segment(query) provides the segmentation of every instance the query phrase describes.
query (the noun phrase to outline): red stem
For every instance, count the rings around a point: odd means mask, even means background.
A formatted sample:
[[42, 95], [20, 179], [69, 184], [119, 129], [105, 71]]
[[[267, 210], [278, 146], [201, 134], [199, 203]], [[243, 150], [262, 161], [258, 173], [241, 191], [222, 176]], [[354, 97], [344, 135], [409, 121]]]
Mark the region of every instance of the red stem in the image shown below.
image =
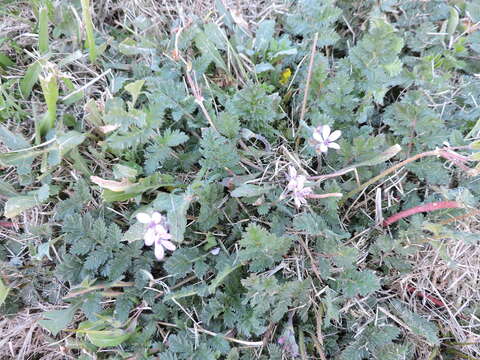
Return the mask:
[[421, 298], [425, 298], [429, 300], [434, 304], [437, 306], [441, 307], [445, 307], [445, 304], [439, 299], [433, 296], [427, 294], [423, 292], [417, 291], [418, 290], [414, 287], [409, 285], [408, 284], [406, 290], [412, 294], [415, 293], [415, 295]]
[[459, 203], [455, 201], [442, 201], [438, 202], [434, 202], [422, 205], [416, 206], [412, 208], [399, 212], [383, 221], [382, 226], [388, 226], [398, 221], [403, 218], [419, 213], [424, 212], [429, 212], [442, 209], [455, 208], [462, 208], [463, 206]]

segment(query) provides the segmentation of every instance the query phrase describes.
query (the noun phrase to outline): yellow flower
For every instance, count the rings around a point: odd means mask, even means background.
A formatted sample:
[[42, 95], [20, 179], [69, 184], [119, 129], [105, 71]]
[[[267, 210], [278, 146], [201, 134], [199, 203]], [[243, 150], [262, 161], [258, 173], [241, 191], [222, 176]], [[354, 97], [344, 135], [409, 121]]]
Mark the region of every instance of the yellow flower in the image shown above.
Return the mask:
[[292, 74], [291, 70], [292, 69], [288, 68], [284, 70], [281, 75], [280, 80], [279, 79], [280, 84], [285, 85], [289, 80]]

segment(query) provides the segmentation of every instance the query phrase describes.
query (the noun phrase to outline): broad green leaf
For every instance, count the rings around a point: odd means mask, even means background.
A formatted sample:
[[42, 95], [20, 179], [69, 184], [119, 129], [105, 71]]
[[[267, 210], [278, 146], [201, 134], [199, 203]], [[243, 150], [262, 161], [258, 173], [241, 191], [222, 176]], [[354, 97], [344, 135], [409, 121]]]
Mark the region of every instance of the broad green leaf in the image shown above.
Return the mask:
[[44, 151], [29, 150], [27, 151], [22, 151], [12, 152], [0, 154], [0, 165], [5, 166], [21, 166], [31, 164], [34, 158], [44, 153]]
[[252, 197], [259, 196], [263, 194], [268, 193], [272, 188], [272, 186], [262, 186], [250, 184], [243, 184], [231, 192], [231, 196], [234, 197]]
[[86, 335], [89, 340], [96, 346], [103, 348], [104, 347], [111, 347], [118, 346], [129, 338], [133, 334], [128, 333], [121, 329], [114, 329], [112, 330], [86, 330]]
[[73, 319], [75, 312], [78, 307], [75, 304], [66, 309], [49, 311], [42, 314], [43, 318], [37, 322], [44, 328], [51, 332], [55, 336], [61, 331], [67, 328]]
[[215, 45], [207, 36], [205, 32], [199, 31], [195, 38], [195, 45], [201, 52], [204, 57], [215, 63], [216, 66], [225, 71], [229, 70], [228, 69], [223, 59]]
[[129, 108], [134, 108], [134, 107], [139, 96], [141, 92], [141, 90], [145, 82], [145, 80], [138, 80], [128, 84], [124, 87], [127, 92], [131, 95], [132, 99], [132, 100], [129, 104]]
[[124, 189], [120, 191], [113, 191], [110, 189], [105, 187], [102, 194], [104, 201], [109, 202], [120, 201], [124, 201], [135, 197], [147, 191], [153, 190], [162, 187], [174, 187], [178, 186], [170, 175], [165, 175], [157, 173], [142, 179], [139, 179], [136, 183], [132, 183]]
[[41, 6], [39, 10], [39, 20], [38, 25], [39, 29], [38, 40], [39, 45], [38, 46], [40, 54], [43, 55], [47, 53], [49, 49], [48, 25], [48, 11], [47, 7], [43, 6]]
[[2, 125], [0, 125], [0, 141], [6, 145], [10, 150], [16, 150], [25, 149], [29, 147], [30, 147], [30, 145], [20, 133], [15, 133], [11, 132], [8, 128]]
[[268, 49], [270, 43], [273, 39], [273, 37], [275, 30], [275, 20], [263, 20], [259, 25], [256, 33], [255, 42], [255, 46], [254, 44], [256, 50], [264, 51]]
[[57, 115], [57, 103], [59, 95], [59, 89], [57, 79], [57, 75], [51, 72], [45, 76], [39, 75], [39, 78], [44, 98], [47, 105], [47, 111], [44, 116], [40, 120], [38, 128], [39, 134], [42, 136], [55, 127], [55, 123]]
[[29, 96], [32, 90], [34, 85], [37, 83], [40, 73], [42, 69], [42, 64], [41, 66], [40, 62], [36, 61], [29, 66], [24, 76], [23, 77], [20, 81], [20, 88], [22, 95], [26, 98]]
[[50, 166], [59, 165], [61, 161], [65, 154], [72, 150], [76, 148], [85, 140], [86, 136], [76, 131], [70, 131], [63, 135], [57, 137], [56, 141], [49, 147], [49, 151], [48, 162]]
[[90, 0], [81, 0], [82, 14], [83, 25], [85, 29], [86, 35], [85, 47], [89, 50], [89, 58], [90, 62], [94, 63], [97, 58], [97, 50], [95, 42], [93, 22], [91, 13]]
[[262, 63], [255, 65], [255, 70], [254, 68], [255, 73], [260, 74], [264, 72], [271, 71], [275, 69], [270, 63]]
[[15, 65], [15, 64], [9, 57], [2, 53], [0, 53], [0, 66], [5, 67], [7, 67]]
[[347, 168], [356, 168], [366, 166], [372, 166], [377, 165], [383, 163], [392, 158], [396, 155], [401, 151], [401, 146], [397, 144], [389, 148], [379, 155], [372, 158], [353, 165]]
[[167, 212], [167, 220], [170, 227], [170, 232], [173, 236], [174, 241], [178, 243], [183, 242], [187, 222], [186, 213], [193, 199], [192, 195], [191, 195], [189, 191], [179, 195], [176, 194], [160, 193], [154, 201], [154, 206], [162, 210]]
[[2, 306], [6, 299], [10, 290], [10, 288], [9, 288], [4, 284], [2, 279], [0, 277], [0, 306]]
[[0, 195], [7, 197], [13, 197], [19, 195], [11, 184], [4, 181], [0, 180]]
[[451, 36], [452, 36], [457, 28], [459, 21], [459, 14], [457, 10], [452, 6], [451, 8], [450, 6], [450, 12], [448, 20], [447, 31], [448, 35]]
[[20, 214], [24, 211], [29, 209], [39, 204], [38, 198], [33, 195], [26, 195], [22, 196], [18, 196], [11, 198], [7, 201], [5, 205], [4, 216], [7, 218], [12, 218]]
[[70, 131], [65, 134], [58, 137], [56, 143], [60, 152], [62, 156], [68, 152], [69, 151], [75, 148], [81, 144], [86, 138], [86, 136], [76, 131]]
[[144, 224], [138, 222], [134, 224], [124, 233], [122, 240], [128, 242], [128, 243], [143, 239], [144, 237], [145, 232], [145, 228]]
[[37, 190], [31, 192], [27, 195], [22, 195], [9, 198], [5, 205], [4, 216], [8, 218], [12, 218], [18, 215], [24, 211], [42, 203], [43, 202], [48, 199], [49, 193], [49, 185], [45, 184]]

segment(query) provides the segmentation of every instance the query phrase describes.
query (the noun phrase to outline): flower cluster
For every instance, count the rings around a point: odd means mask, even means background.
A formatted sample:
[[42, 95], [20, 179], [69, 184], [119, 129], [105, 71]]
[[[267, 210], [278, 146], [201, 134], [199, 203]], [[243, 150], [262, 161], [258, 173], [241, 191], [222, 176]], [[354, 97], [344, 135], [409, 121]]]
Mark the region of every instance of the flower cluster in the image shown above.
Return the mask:
[[292, 197], [297, 208], [298, 208], [302, 205], [306, 204], [306, 197], [313, 193], [313, 189], [309, 187], [305, 187], [306, 177], [303, 175], [297, 175], [297, 171], [293, 166], [289, 166], [288, 175], [289, 182], [287, 186], [287, 190], [292, 193]]
[[145, 246], [150, 246], [154, 245], [154, 250], [155, 256], [158, 260], [162, 260], [164, 258], [165, 250], [173, 251], [177, 248], [170, 240], [172, 239], [172, 235], [169, 232], [165, 217], [158, 212], [154, 212], [150, 215], [146, 213], [139, 213], [135, 216], [140, 223], [147, 224], [147, 229], [144, 235]]
[[335, 142], [341, 135], [341, 131], [337, 130], [332, 132], [329, 125], [320, 125], [314, 129], [311, 142], [315, 149], [318, 154], [327, 152], [329, 148], [336, 149], [337, 151], [341, 147]]

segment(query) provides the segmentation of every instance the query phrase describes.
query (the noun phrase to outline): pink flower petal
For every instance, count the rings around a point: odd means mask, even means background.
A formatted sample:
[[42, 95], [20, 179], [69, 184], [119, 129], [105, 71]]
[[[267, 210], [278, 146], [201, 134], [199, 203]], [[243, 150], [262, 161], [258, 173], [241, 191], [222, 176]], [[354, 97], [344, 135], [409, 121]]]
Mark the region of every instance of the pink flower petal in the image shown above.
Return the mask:
[[296, 177], [297, 176], [297, 172], [295, 168], [293, 166], [289, 166], [288, 171], [290, 179], [292, 179]]
[[164, 256], [164, 249], [160, 242], [155, 242], [155, 246], [154, 251], [155, 256], [157, 259], [158, 260], [162, 260]]
[[147, 224], [151, 222], [151, 216], [146, 213], [138, 213], [136, 216], [136, 218], [140, 223]]
[[330, 148], [332, 148], [338, 150], [340, 149], [340, 146], [336, 143], [332, 143], [334, 142], [328, 144], [329, 149]]
[[341, 135], [342, 134], [340, 130], [337, 130], [333, 132], [329, 135], [328, 140], [332, 142], [338, 139]]
[[156, 233], [154, 228], [148, 228], [144, 235], [145, 246], [150, 246], [154, 244], [156, 237]]
[[159, 212], [154, 212], [151, 217], [153, 222], [156, 224], [159, 224], [162, 220], [163, 217], [162, 216]]
[[298, 183], [297, 179], [291, 179], [288, 184], [287, 187], [287, 188], [289, 191], [293, 191], [298, 187]]
[[306, 179], [306, 177], [302, 175], [299, 175], [297, 178], [297, 187], [298, 189], [302, 189], [304, 186]]
[[170, 251], [174, 251], [176, 248], [176, 246], [171, 242], [167, 240], [161, 240], [160, 242], [163, 247]]
[[324, 138], [322, 136], [321, 132], [320, 132], [316, 130], [315, 130], [312, 135], [313, 139], [318, 142], [324, 142]]
[[331, 131], [331, 129], [329, 125], [323, 125], [321, 132], [322, 130], [322, 136], [324, 140], [327, 140], [329, 138]]
[[320, 143], [317, 147], [317, 151], [319, 151], [323, 153], [324, 153], [328, 151], [328, 147], [323, 143]]
[[301, 202], [299, 198], [298, 197], [294, 197], [294, 202], [296, 207], [299, 208], [301, 206]]

